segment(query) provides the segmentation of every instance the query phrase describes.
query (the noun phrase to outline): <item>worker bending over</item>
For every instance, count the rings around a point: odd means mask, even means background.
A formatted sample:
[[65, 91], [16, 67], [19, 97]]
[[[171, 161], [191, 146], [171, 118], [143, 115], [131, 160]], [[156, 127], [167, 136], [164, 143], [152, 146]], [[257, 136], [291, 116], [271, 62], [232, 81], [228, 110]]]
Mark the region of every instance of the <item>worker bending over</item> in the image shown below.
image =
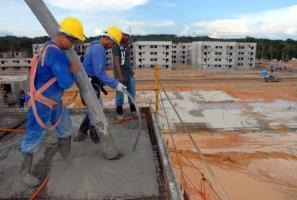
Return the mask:
[[[122, 92], [126, 87], [118, 81], [110, 77], [106, 73], [106, 50], [113, 48], [115, 44], [119, 44], [122, 38], [122, 34], [120, 29], [116, 27], [109, 27], [99, 39], [92, 42], [90, 44], [86, 51], [83, 62], [83, 65], [88, 76], [91, 80], [91, 83], [94, 89], [97, 94], [99, 104], [100, 102], [103, 107], [100, 97], [100, 91], [103, 87], [103, 85], [107, 85], [112, 88], [117, 90], [118, 92]], [[88, 113], [83, 120], [80, 126], [77, 136], [75, 137], [75, 141], [81, 141], [85, 139], [89, 129], [89, 134], [91, 139], [94, 143], [98, 143], [100, 140], [98, 135], [93, 124], [89, 119]]]
[[64, 107], [62, 101], [64, 90], [70, 88], [74, 82], [73, 73], [77, 72], [79, 68], [77, 63], [70, 63], [66, 55], [65, 50], [69, 50], [76, 42], [85, 40], [82, 23], [78, 19], [71, 17], [64, 19], [60, 25], [59, 31], [54, 39], [44, 44], [41, 54], [33, 56], [30, 75], [30, 88], [28, 104], [29, 107], [27, 128], [21, 144], [21, 151], [24, 157], [21, 166], [20, 172], [22, 181], [29, 186], [33, 187], [39, 184], [39, 181], [31, 172], [33, 160], [33, 154], [43, 140], [47, 130], [55, 128], [58, 139], [58, 148], [63, 158], [68, 158], [71, 150], [71, 134], [72, 136], [71, 120], [67, 110]]

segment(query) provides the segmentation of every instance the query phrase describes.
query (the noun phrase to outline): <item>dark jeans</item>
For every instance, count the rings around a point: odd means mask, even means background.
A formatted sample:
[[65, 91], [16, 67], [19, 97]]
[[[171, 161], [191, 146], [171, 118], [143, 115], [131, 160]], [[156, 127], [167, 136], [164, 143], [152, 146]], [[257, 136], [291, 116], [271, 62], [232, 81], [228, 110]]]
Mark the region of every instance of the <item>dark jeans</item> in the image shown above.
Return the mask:
[[[97, 95], [97, 98], [100, 102], [100, 89], [99, 84], [101, 84], [103, 83], [99, 83], [99, 82], [98, 78], [94, 77], [93, 77], [91, 81], [91, 83], [93, 87], [93, 88]], [[90, 120], [89, 121], [89, 117], [87, 113], [83, 120], [80, 126], [80, 130], [82, 130], [80, 131], [85, 130], [87, 131], [92, 124]], [[81, 96], [81, 100], [84, 106], [85, 104], [86, 106], [85, 102]], [[86, 131], [82, 131], [84, 132]]]

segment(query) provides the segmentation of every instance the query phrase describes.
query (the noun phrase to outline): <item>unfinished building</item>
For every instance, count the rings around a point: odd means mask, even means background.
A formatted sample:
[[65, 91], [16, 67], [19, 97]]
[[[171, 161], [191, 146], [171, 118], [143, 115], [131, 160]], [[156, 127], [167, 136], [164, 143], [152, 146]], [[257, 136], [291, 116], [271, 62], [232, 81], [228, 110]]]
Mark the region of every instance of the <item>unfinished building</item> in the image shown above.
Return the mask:
[[256, 48], [256, 43], [249, 43], [227, 42], [218, 42], [202, 41], [192, 42], [192, 64], [193, 68], [196, 68], [208, 70], [218, 69], [216, 70], [237, 69], [248, 69], [255, 68]]
[[[106, 65], [107, 69], [112, 69], [114, 64], [113, 61], [112, 49], [108, 49], [106, 52], [106, 57], [107, 61]], [[79, 56], [81, 56], [85, 54], [86, 50], [90, 43], [84, 43], [82, 44], [77, 45], [76, 44], [75, 49]], [[133, 48], [132, 44], [128, 47], [130, 47], [130, 53], [131, 67], [133, 64], [133, 52], [132, 48]]]
[[2, 58], [4, 59], [0, 59], [0, 73], [2, 74], [7, 73], [9, 74], [14, 73], [18, 73], [22, 72], [25, 73], [29, 71], [31, 64], [31, 58]]
[[191, 64], [191, 43], [173, 43], [172, 46], [172, 64]]
[[31, 63], [31, 59], [27, 54], [26, 52], [0, 52], [0, 73], [3, 74], [13, 74], [21, 72], [28, 72], [28, 71], [30, 68]]
[[8, 106], [6, 105], [14, 104], [18, 102], [18, 98], [21, 90], [26, 91], [27, 91], [28, 80], [28, 76], [26, 75], [22, 75], [18, 76], [0, 76], [0, 98], [3, 100], [4, 104], [0, 103], [0, 107], [3, 107], [3, 105]]
[[[86, 50], [90, 43], [83, 43], [79, 44], [74, 46], [76, 47], [74, 47], [77, 53], [80, 57], [84, 55], [86, 51]], [[111, 69], [113, 68], [113, 64], [112, 53], [111, 49], [110, 49], [106, 51], [107, 65], [106, 64], [107, 69]], [[38, 53], [38, 51], [42, 48], [43, 44], [33, 44], [33, 53]]]
[[133, 43], [133, 60], [135, 69], [140, 70], [147, 70], [154, 69], [155, 64], [158, 64], [160, 70], [171, 70], [172, 66], [172, 42], [164, 41], [137, 41]]

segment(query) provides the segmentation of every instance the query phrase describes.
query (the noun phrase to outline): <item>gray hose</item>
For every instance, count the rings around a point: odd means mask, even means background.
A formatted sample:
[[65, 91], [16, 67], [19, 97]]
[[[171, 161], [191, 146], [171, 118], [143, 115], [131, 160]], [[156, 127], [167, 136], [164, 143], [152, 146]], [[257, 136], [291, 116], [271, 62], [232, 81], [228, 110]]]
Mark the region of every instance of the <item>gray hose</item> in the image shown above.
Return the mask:
[[138, 123], [139, 123], [138, 127], [138, 131], [133, 147], [132, 151], [135, 152], [139, 139], [141, 132], [142, 126], [141, 119], [141, 115], [138, 107], [135, 100], [129, 92], [125, 89], [122, 91], [128, 96], [135, 106], [138, 117]]

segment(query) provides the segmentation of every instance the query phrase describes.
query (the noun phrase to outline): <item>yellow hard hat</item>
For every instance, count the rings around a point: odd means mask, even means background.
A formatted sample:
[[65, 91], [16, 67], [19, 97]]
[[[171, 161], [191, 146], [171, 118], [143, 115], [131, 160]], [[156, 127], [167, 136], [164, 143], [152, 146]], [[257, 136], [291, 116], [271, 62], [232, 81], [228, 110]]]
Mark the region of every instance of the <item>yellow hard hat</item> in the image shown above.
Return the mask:
[[122, 33], [120, 29], [117, 27], [113, 26], [106, 29], [108, 30], [105, 31], [105, 35], [106, 35], [110, 37], [118, 44], [119, 44], [122, 38]]
[[76, 18], [72, 17], [67, 17], [69, 18], [65, 18], [60, 24], [60, 29], [67, 34], [71, 36], [80, 40], [81, 41], [85, 41], [86, 38], [83, 32], [83, 27], [80, 21]]

